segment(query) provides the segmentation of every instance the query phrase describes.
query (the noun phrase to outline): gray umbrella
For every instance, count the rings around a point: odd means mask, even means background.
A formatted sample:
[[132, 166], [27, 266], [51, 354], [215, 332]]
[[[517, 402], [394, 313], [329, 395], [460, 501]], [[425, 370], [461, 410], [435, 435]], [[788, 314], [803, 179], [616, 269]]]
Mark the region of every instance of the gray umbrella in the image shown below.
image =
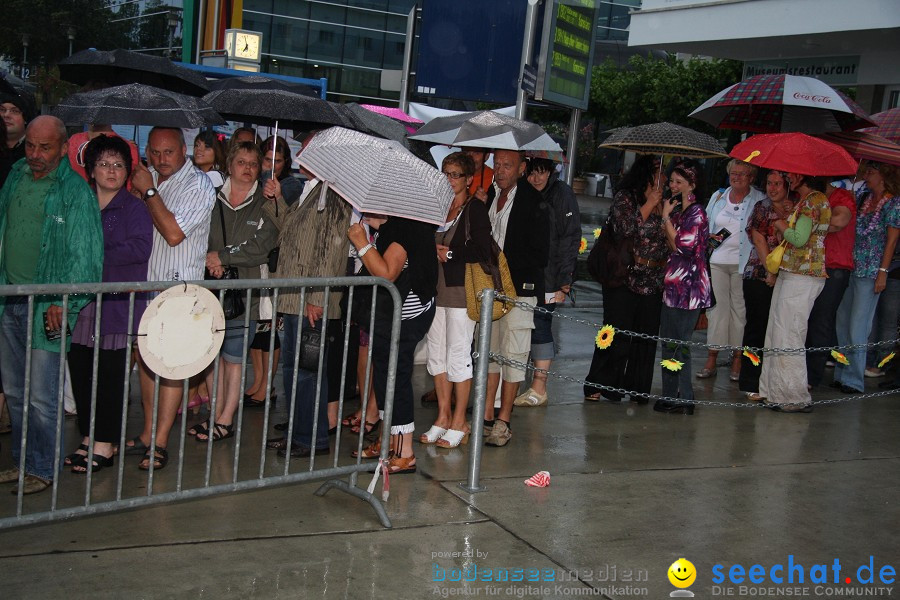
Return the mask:
[[444, 223], [453, 194], [447, 179], [440, 171], [416, 157], [397, 142], [373, 137], [359, 132], [339, 127], [334, 127], [315, 135], [298, 157], [300, 164], [322, 180], [360, 211], [391, 215], [440, 225]]
[[76, 53], [58, 62], [61, 79], [81, 85], [91, 83], [107, 86], [123, 85], [138, 82], [142, 84], [188, 95], [201, 96], [208, 91], [206, 79], [199, 73], [176, 64], [167, 58], [120, 49], [109, 51], [103, 51], [88, 49]]
[[208, 86], [210, 91], [229, 89], [257, 89], [282, 90], [316, 98], [320, 97], [318, 91], [312, 87], [307, 85], [268, 77], [260, 75], [250, 75], [252, 76], [230, 77], [208, 81]]
[[648, 154], [673, 154], [678, 156], [699, 158], [716, 157], [728, 157], [723, 146], [713, 137], [684, 127], [665, 122], [631, 127], [621, 127], [610, 131], [609, 137], [598, 147]]
[[454, 146], [487, 148], [511, 150], [561, 151], [560, 146], [538, 125], [491, 111], [477, 111], [433, 119], [418, 129], [415, 135], [408, 136], [412, 140], [419, 140]]
[[196, 128], [208, 125], [222, 124], [226, 121], [201, 99], [145, 85], [132, 83], [132, 84], [73, 94], [61, 101], [52, 113], [69, 125], [95, 124], [140, 125], [186, 128]]

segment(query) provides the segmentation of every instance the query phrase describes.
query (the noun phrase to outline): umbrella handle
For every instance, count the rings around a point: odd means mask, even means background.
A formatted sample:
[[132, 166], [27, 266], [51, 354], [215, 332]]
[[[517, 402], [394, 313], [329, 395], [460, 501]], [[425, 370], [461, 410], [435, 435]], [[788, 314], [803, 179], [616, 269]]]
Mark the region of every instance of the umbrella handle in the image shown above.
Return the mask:
[[[276, 146], [279, 124], [277, 119], [275, 125], [272, 144], [272, 162], [271, 177], [273, 181], [275, 179], [274, 170], [275, 159], [276, 151]], [[278, 217], [278, 205], [276, 199], [275, 206], [275, 216]]]

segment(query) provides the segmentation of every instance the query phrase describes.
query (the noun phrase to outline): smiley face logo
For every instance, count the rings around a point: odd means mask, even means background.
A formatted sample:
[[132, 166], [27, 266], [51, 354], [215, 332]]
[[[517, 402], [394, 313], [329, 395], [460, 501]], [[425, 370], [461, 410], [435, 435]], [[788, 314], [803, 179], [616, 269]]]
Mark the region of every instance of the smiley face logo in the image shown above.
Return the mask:
[[671, 584], [678, 588], [688, 588], [693, 584], [696, 578], [696, 569], [691, 562], [684, 558], [679, 558], [668, 568], [668, 577]]

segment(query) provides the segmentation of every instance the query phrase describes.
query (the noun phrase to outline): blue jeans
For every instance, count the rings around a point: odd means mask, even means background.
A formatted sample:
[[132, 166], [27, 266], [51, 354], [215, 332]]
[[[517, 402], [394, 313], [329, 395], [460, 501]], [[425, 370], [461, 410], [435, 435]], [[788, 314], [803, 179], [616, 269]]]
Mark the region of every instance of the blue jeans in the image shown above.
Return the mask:
[[[318, 373], [298, 368], [296, 382], [293, 376], [294, 362], [299, 328], [302, 320], [303, 329], [321, 330], [322, 320], [318, 320], [314, 328], [309, 325], [308, 319], [297, 315], [283, 314], [284, 325], [281, 350], [284, 391], [286, 402], [290, 402], [292, 391], [296, 385], [296, 403], [293, 422], [292, 446], [308, 448], [312, 446], [312, 429], [314, 416], [316, 412], [316, 392]], [[327, 402], [328, 394], [328, 378], [323, 369], [318, 407], [318, 420], [316, 432], [316, 449], [324, 449], [329, 447]], [[326, 357], [328, 346], [326, 338]]]
[[[872, 343], [897, 339], [898, 335], [898, 313], [900, 313], [900, 279], [887, 278], [885, 290], [880, 294], [872, 328], [868, 341]], [[893, 350], [893, 346], [883, 345], [875, 347], [870, 347], [867, 352], [867, 367], [876, 367], [879, 362]]]
[[[26, 445], [25, 472], [49, 480], [54, 478], [53, 465], [57, 431], [57, 413], [60, 400], [58, 383], [60, 366], [60, 354], [56, 352], [33, 349], [32, 354], [30, 386], [29, 418]], [[12, 429], [11, 452], [16, 468], [20, 463], [20, 445], [22, 436], [24, 400], [26, 348], [28, 308], [27, 303], [8, 303], [0, 320], [0, 366]], [[63, 431], [59, 429], [60, 447], [64, 447]]]
[[[679, 397], [686, 400], [693, 400], [691, 357], [691, 346], [681, 346], [671, 342], [662, 342], [661, 357], [664, 360], [673, 358], [683, 362], [681, 370], [674, 372], [662, 366], [662, 395], [671, 398]], [[701, 309], [690, 310], [674, 308], [664, 305], [661, 309], [660, 329], [659, 333], [660, 337], [687, 341], [691, 340], [696, 323]]]
[[[871, 278], [863, 278], [853, 275], [838, 310], [836, 324], [838, 345], [863, 344], [867, 342], [871, 328], [876, 307], [880, 294], [874, 294], [875, 279]], [[864, 348], [852, 350], [842, 350], [850, 364], [846, 366], [837, 363], [834, 373], [834, 380], [859, 391], [864, 391], [864, 376], [866, 352]]]

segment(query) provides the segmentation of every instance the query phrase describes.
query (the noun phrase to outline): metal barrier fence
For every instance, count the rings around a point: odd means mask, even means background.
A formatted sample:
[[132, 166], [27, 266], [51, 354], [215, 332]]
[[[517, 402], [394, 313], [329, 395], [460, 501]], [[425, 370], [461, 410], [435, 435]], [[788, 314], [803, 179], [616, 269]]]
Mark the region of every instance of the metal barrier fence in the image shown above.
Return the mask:
[[[484, 415], [487, 391], [488, 363], [492, 361], [513, 366], [524, 371], [539, 372], [570, 383], [625, 395], [634, 393], [634, 391], [587, 381], [511, 359], [490, 351], [492, 308], [495, 299], [510, 303], [524, 310], [543, 313], [555, 318], [564, 319], [599, 330], [603, 325], [522, 302], [491, 289], [484, 289], [481, 294], [481, 311], [475, 342], [472, 393], [474, 397], [473, 413], [475, 422]], [[888, 340], [877, 342], [830, 347], [808, 348], [769, 348], [739, 347], [673, 339], [625, 330], [616, 330], [615, 334], [682, 346], [734, 351], [748, 351], [773, 354], [800, 354], [808, 352], [824, 352], [884, 346], [892, 347], [900, 343], [900, 339]], [[482, 492], [486, 489], [480, 482], [483, 430], [482, 426], [473, 426], [470, 435], [470, 449], [467, 481], [459, 484], [461, 488], [470, 493]], [[757, 402], [738, 402], [679, 398], [641, 392], [641, 397], [650, 400], [659, 400], [676, 404], [687, 403], [703, 406], [712, 406], [734, 408], [764, 408], [764, 404]], [[811, 405], [824, 405], [896, 395], [896, 389], [812, 401]]]
[[[132, 343], [127, 344], [120, 439], [115, 482], [109, 475], [111, 468], [94, 474], [92, 467], [96, 414], [99, 343], [93, 349], [90, 432], [84, 479], [61, 471], [68, 445], [74, 448], [71, 424], [66, 423], [63, 404], [67, 335], [60, 336], [60, 364], [58, 372], [34, 375], [58, 378], [53, 449], [53, 480], [49, 494], [23, 495], [27, 446], [38, 442], [29, 438], [30, 412], [38, 410], [32, 397], [32, 335], [36, 300], [57, 299], [63, 310], [62, 321], [65, 326], [70, 295], [91, 295], [96, 300], [96, 324], [93, 338], [99, 341], [104, 294], [128, 294], [128, 332], [134, 331], [135, 294], [143, 292], [156, 292], [172, 287], [174, 282], [155, 282], [54, 285], [0, 286], [0, 297], [26, 297], [28, 309], [24, 385], [22, 397], [21, 437], [19, 443], [18, 491], [14, 490], [15, 506], [0, 500], [0, 529], [242, 491], [326, 479], [314, 494], [321, 496], [334, 487], [371, 504], [384, 528], [392, 526], [381, 501], [372, 494], [379, 475], [375, 467], [385, 464], [389, 451], [389, 427], [382, 427], [380, 460], [362, 462], [365, 430], [362, 426], [355, 444], [358, 459], [341, 458], [342, 425], [340, 418], [343, 412], [350, 344], [359, 344], [350, 335], [355, 292], [361, 288], [372, 289], [367, 331], [375, 331], [377, 289], [382, 286], [394, 301], [383, 422], [391, 422], [396, 371], [401, 299], [394, 285], [386, 279], [374, 277], [315, 278], [186, 282], [217, 291], [221, 300], [226, 289], [245, 290], [244, 332], [238, 407], [234, 417], [235, 437], [215, 443], [211, 426], [202, 463], [198, 463], [198, 452], [187, 441], [188, 379], [182, 383], [181, 426], [173, 425], [167, 449], [178, 448], [177, 469], [161, 472], [150, 459], [146, 473], [132, 467], [125, 471], [125, 454], [132, 373]], [[309, 291], [324, 292], [325, 299], [313, 414], [311, 451], [308, 459], [293, 461], [305, 465], [301, 472], [291, 471], [291, 443], [294, 427], [300, 352], [295, 352], [293, 364], [293, 390], [284, 390], [288, 400], [285, 459], [267, 457], [266, 439], [270, 423], [270, 409], [274, 408], [273, 382], [278, 365], [274, 363], [275, 335], [270, 336], [268, 363], [265, 368], [266, 396], [261, 419], [244, 410], [242, 398], [246, 388], [247, 358], [252, 337], [249, 326], [251, 296], [254, 290], [270, 290], [274, 315], [279, 313], [279, 296], [286, 292], [299, 293], [300, 320]], [[316, 461], [316, 435], [322, 387], [326, 380], [326, 339], [324, 325], [329, 322], [328, 306], [331, 295], [345, 292], [347, 311], [341, 317], [343, 332], [337, 431], [332, 457], [323, 468]], [[151, 458], [156, 455], [160, 380], [156, 374], [153, 388], [151, 441], [148, 447]], [[358, 382], [363, 416], [371, 394], [372, 343], [368, 344], [364, 380]], [[214, 371], [207, 422], [212, 425], [219, 401], [218, 374], [222, 358], [218, 354], [213, 363]], [[376, 471], [367, 490], [357, 486], [359, 473]], [[302, 327], [298, 325], [294, 348], [300, 349]], [[248, 465], [259, 454], [255, 469]]]

